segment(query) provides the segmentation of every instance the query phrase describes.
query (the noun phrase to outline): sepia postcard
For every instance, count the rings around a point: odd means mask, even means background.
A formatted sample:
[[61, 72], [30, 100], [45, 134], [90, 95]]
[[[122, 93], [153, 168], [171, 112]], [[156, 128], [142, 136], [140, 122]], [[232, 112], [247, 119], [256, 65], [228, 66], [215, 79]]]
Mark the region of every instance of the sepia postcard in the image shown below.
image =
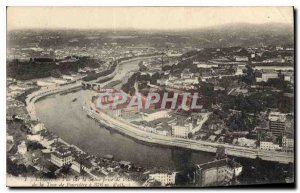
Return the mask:
[[11, 187], [81, 187], [146, 187], [174, 188], [187, 187], [261, 187], [279, 183], [281, 187], [295, 187], [295, 132], [294, 11], [294, 7], [12, 7], [7, 8], [6, 89], [6, 186]]

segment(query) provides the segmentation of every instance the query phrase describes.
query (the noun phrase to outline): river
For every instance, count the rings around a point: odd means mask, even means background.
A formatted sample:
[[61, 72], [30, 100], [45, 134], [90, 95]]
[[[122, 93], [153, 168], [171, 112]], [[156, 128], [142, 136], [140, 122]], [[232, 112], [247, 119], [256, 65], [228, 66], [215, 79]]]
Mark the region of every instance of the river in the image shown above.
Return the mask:
[[[65, 94], [58, 94], [46, 97], [46, 98], [37, 102], [36, 105], [37, 117], [44, 123], [48, 130], [55, 132], [58, 136], [68, 142], [77, 146], [88, 153], [101, 156], [108, 154], [113, 155], [115, 159], [129, 161], [140, 166], [149, 167], [153, 167], [165, 169], [181, 169], [188, 165], [210, 161], [214, 159], [214, 154], [203, 152], [197, 152], [189, 150], [154, 145], [141, 142], [127, 137], [116, 132], [101, 126], [95, 121], [87, 117], [85, 112], [82, 109], [82, 105], [84, 100], [92, 95], [94, 91], [86, 90], [81, 90]], [[138, 69], [137, 65], [140, 60], [124, 63], [121, 67], [117, 77], [112, 80], [121, 79], [132, 70]], [[73, 98], [77, 98], [76, 102], [72, 102]]]

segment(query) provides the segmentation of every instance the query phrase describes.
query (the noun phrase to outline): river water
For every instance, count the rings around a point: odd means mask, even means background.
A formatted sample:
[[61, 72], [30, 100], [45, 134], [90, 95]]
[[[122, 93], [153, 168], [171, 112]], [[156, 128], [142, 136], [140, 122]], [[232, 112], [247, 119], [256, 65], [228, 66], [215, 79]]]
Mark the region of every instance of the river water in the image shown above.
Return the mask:
[[[94, 91], [86, 90], [81, 90], [65, 94], [58, 94], [47, 97], [37, 102], [36, 105], [37, 117], [44, 123], [48, 130], [55, 132], [58, 136], [67, 142], [75, 145], [87, 152], [92, 154], [101, 156], [108, 154], [113, 155], [115, 159], [129, 161], [140, 166], [161, 168], [166, 169], [181, 169], [188, 165], [210, 161], [214, 159], [214, 154], [203, 152], [197, 152], [188, 150], [156, 145], [140, 142], [138, 141], [101, 126], [95, 121], [87, 117], [85, 112], [82, 109], [82, 105], [86, 98], [92, 96]], [[130, 70], [137, 69], [138, 60], [133, 62], [124, 63], [121, 68], [121, 71], [118, 75], [118, 79], [122, 79]], [[76, 102], [71, 101], [75, 98], [77, 98]]]
[[[87, 117], [85, 112], [82, 109], [82, 104], [86, 95], [89, 95], [91, 91], [81, 90], [76, 92], [60, 95], [59, 94], [48, 97], [36, 103], [36, 110], [39, 118], [49, 130], [55, 132], [60, 137], [69, 143], [76, 145], [84, 151], [97, 155], [102, 155], [111, 154], [117, 159], [130, 161], [139, 165], [143, 166], [160, 167], [173, 169], [178, 168], [186, 164], [197, 163], [203, 163], [213, 159], [214, 155], [206, 152], [192, 152], [188, 150], [181, 150], [176, 148], [164, 147], [140, 142], [122, 135], [117, 132], [101, 126], [95, 121]], [[73, 98], [77, 98], [76, 102], [72, 102]]]

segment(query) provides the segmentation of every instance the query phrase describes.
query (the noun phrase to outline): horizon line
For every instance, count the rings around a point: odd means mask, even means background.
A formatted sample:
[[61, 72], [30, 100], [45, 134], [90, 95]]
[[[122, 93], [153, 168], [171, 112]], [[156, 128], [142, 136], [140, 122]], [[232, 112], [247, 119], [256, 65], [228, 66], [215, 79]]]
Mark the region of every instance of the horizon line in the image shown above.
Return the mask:
[[83, 30], [81, 31], [90, 30], [100, 30], [121, 31], [128, 31], [132, 30], [139, 31], [145, 30], [150, 31], [168, 31], [173, 30], [178, 31], [182, 31], [203, 30], [207, 30], [212, 29], [218, 27], [226, 27], [226, 25], [253, 25], [260, 26], [273, 24], [277, 24], [289, 26], [294, 27], [294, 22], [290, 23], [278, 22], [269, 22], [261, 23], [241, 22], [229, 22], [231, 23], [227, 23], [209, 26], [191, 28], [193, 27], [179, 28], [146, 28], [126, 27], [106, 27], [100, 28], [102, 27], [92, 28], [88, 28], [82, 27], [84, 28], [69, 27], [71, 28], [65, 27], [50, 27], [46, 28], [40, 27], [28, 27], [18, 28], [8, 29], [8, 26], [6, 26], [6, 30], [8, 31], [29, 30], [42, 30], [46, 31], [50, 30]]

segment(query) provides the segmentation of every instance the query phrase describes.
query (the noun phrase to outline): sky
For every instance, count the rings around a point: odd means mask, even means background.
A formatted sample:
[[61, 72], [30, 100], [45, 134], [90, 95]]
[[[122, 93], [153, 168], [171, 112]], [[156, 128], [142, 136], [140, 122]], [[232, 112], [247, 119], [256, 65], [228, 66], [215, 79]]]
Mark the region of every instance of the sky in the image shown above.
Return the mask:
[[48, 29], [124, 29], [128, 28], [132, 29], [160, 29], [164, 30], [173, 29], [185, 29], [202, 28], [231, 23], [248, 23], [261, 24], [274, 22], [279, 23], [293, 24], [293, 7], [7, 7], [7, 30], [35, 28]]

